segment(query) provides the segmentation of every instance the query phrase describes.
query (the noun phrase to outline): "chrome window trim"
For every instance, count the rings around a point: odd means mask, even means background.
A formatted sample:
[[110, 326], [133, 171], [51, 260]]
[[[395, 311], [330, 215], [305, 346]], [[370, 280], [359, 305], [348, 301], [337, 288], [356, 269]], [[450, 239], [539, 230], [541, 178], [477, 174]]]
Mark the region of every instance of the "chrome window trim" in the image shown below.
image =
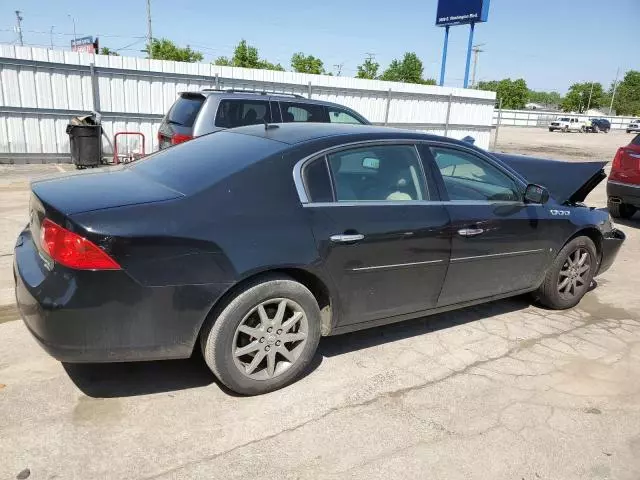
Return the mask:
[[[393, 144], [413, 145], [420, 161], [420, 166], [425, 184], [426, 193], [430, 195], [428, 187], [427, 174], [424, 168], [424, 160], [420, 154], [418, 146], [425, 145], [429, 147], [436, 146], [458, 150], [474, 155], [489, 163], [511, 179], [523, 190], [519, 193], [523, 195], [527, 185], [526, 181], [516, 172], [509, 169], [490, 156], [464, 145], [455, 144], [439, 140], [394, 138], [390, 139], [380, 139], [351, 142], [333, 146], [318, 151], [298, 161], [293, 168], [293, 178], [297, 193], [303, 207], [312, 206], [328, 206], [365, 205], [369, 206], [378, 205], [417, 205], [424, 204], [433, 205], [444, 204], [448, 205], [453, 204], [487, 205], [492, 204], [529, 205], [521, 201], [429, 201], [423, 200], [401, 201], [382, 201], [334, 202], [311, 202], [306, 191], [302, 177], [302, 170], [307, 163], [334, 152], [362, 146]], [[334, 190], [330, 168], [327, 161], [330, 177], [330, 181]]]
[[630, 184], [624, 183], [622, 182], [609, 180], [608, 183], [616, 185], [625, 187], [632, 188], [640, 189], [640, 185]]
[[412, 201], [403, 200], [401, 201], [360, 201], [338, 202], [312, 202], [301, 204], [305, 208], [341, 207], [386, 206], [419, 206], [464, 205], [462, 206], [483, 205], [489, 206], [493, 205], [528, 206], [534, 205], [522, 202], [506, 201], [465, 200], [455, 201], [442, 201], [410, 200]]

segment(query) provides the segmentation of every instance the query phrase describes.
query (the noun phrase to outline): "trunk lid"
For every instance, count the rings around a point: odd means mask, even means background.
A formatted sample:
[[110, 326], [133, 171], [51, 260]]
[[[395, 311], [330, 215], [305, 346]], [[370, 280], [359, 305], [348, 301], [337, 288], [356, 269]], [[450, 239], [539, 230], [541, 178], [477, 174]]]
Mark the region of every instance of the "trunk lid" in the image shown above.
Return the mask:
[[50, 208], [64, 216], [68, 216], [83, 212], [130, 205], [163, 201], [179, 198], [184, 195], [143, 175], [127, 167], [117, 167], [107, 170], [103, 170], [98, 172], [84, 173], [34, 182], [31, 187], [33, 193], [44, 206]]
[[609, 162], [569, 162], [537, 158], [519, 155], [505, 154], [493, 154], [500, 160], [524, 177], [530, 183], [538, 184], [546, 187], [555, 200], [561, 203], [572, 203], [584, 201], [586, 197], [606, 176], [603, 168]]

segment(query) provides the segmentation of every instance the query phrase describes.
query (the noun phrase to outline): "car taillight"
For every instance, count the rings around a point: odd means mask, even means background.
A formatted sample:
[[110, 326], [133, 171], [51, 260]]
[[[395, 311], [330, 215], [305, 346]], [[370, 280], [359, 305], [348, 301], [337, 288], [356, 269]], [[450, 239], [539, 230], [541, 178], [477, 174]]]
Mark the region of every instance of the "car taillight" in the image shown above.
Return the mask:
[[120, 265], [105, 252], [92, 242], [64, 228], [48, 219], [45, 219], [42, 225], [41, 232], [41, 245], [43, 250], [55, 261], [69, 268], [85, 270], [117, 270], [121, 269]]
[[623, 154], [624, 150], [621, 146], [617, 151], [612, 163], [612, 171], [615, 170], [620, 170], [622, 161], [621, 158]]
[[192, 137], [194, 136], [183, 134], [173, 134], [171, 138], [171, 144], [174, 145], [188, 141], [194, 138]]

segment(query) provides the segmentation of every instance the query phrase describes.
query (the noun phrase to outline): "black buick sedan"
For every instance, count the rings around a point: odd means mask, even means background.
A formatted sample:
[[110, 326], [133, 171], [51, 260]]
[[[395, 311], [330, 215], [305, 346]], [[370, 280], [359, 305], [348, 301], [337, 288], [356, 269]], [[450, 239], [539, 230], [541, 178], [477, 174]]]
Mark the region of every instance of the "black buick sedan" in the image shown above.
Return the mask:
[[575, 306], [587, 291], [593, 277], [611, 266], [625, 235], [612, 227], [608, 214], [581, 204], [588, 192], [604, 178], [603, 163], [567, 163], [488, 153], [464, 142], [413, 132], [366, 126], [319, 124], [255, 125], [217, 133], [162, 151], [129, 166], [33, 183], [29, 224], [16, 241], [14, 266], [18, 304], [27, 327], [50, 354], [64, 362], [108, 362], [189, 357], [199, 347], [209, 367], [224, 385], [242, 394], [258, 394], [277, 389], [295, 380], [310, 362], [321, 337], [422, 316], [528, 292], [548, 307], [562, 309]]

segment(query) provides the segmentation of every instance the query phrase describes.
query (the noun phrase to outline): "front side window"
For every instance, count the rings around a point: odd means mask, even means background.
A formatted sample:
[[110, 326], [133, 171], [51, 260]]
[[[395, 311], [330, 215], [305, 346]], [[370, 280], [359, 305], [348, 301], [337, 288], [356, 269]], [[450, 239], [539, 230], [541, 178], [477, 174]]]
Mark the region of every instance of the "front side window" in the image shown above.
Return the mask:
[[429, 199], [428, 191], [426, 187], [418, 155], [413, 145], [378, 145], [345, 150], [330, 154], [327, 157], [333, 180], [336, 201], [341, 202], [368, 201], [416, 201]]
[[225, 128], [233, 128], [243, 126], [263, 123], [270, 120], [269, 102], [265, 101], [235, 99], [231, 100], [221, 100], [216, 117], [215, 126]]
[[486, 161], [472, 154], [455, 149], [432, 147], [431, 150], [438, 168], [441, 174], [450, 200], [455, 201], [481, 200], [492, 201], [521, 201], [521, 195], [516, 183], [506, 174]]
[[306, 122], [327, 123], [325, 107], [322, 105], [308, 103], [288, 102], [280, 102], [283, 122]]
[[328, 107], [328, 111], [329, 119], [330, 123], [335, 123], [358, 124], [362, 124], [362, 122], [354, 116], [348, 112], [344, 110], [334, 107]]

